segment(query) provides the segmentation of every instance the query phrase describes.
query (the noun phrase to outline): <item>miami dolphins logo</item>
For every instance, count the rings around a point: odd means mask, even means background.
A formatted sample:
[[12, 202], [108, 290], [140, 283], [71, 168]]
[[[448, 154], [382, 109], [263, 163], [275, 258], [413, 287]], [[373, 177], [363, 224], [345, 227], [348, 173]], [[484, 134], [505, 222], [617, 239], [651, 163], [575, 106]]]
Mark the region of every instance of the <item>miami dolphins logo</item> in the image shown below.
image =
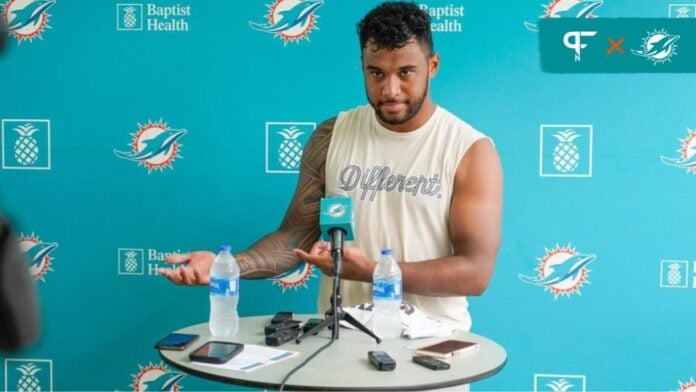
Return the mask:
[[129, 386], [133, 388], [133, 391], [165, 391], [176, 392], [180, 390], [179, 381], [187, 375], [184, 373], [171, 371], [161, 362], [155, 366], [151, 363], [147, 366], [144, 367], [139, 365], [139, 373], [131, 376], [133, 376], [133, 383]]
[[51, 28], [48, 25], [49, 15], [46, 11], [55, 4], [55, 0], [9, 0], [3, 7], [3, 16], [7, 24], [8, 32], [16, 38], [20, 44], [23, 40], [31, 41], [35, 38], [41, 38], [42, 31], [46, 28]]
[[161, 120], [155, 123], [149, 121], [144, 125], [138, 124], [139, 130], [131, 135], [134, 141], [130, 144], [133, 152], [126, 152], [118, 151], [114, 149], [114, 153], [117, 157], [137, 162], [141, 165], [148, 167], [148, 174], [157, 169], [162, 171], [166, 168], [173, 168], [172, 163], [175, 159], [181, 156], [177, 153], [182, 145], [178, 141], [187, 131], [184, 129], [172, 129], [167, 126], [168, 125]]
[[696, 392], [696, 382], [693, 377], [692, 377], [689, 382], [683, 384], [680, 380], [679, 383], [679, 388], [678, 392]]
[[24, 253], [28, 263], [28, 270], [34, 281], [39, 280], [46, 282], [44, 277], [46, 273], [54, 270], [51, 268], [53, 258], [49, 255], [58, 247], [58, 243], [43, 242], [33, 233], [29, 236], [25, 236], [21, 233], [18, 239], [18, 245], [21, 251]]
[[556, 300], [560, 295], [569, 296], [574, 293], [580, 294], [580, 289], [585, 283], [589, 283], [588, 278], [589, 269], [587, 269], [587, 265], [592, 261], [596, 259], [596, 255], [592, 254], [579, 254], [569, 243], [565, 248], [558, 245], [553, 249], [545, 249], [546, 253], [543, 257], [539, 258], [538, 276], [527, 276], [520, 274], [518, 275], [523, 282], [539, 286], [544, 287], [544, 291], [552, 291]]
[[249, 22], [250, 27], [256, 30], [273, 34], [274, 36], [282, 39], [285, 45], [291, 41], [298, 43], [303, 39], [309, 40], [308, 36], [311, 31], [318, 28], [315, 25], [318, 15], [314, 12], [324, 4], [324, 0], [276, 0], [274, 4], [268, 5], [269, 12], [266, 16], [268, 23], [264, 24]]
[[[592, 18], [597, 17], [592, 13], [603, 4], [603, 0], [553, 0], [549, 5], [542, 5], [546, 11], [539, 18]], [[528, 22], [523, 22], [526, 28], [532, 31], [538, 31], [538, 25]]]
[[338, 203], [330, 205], [326, 213], [332, 218], [336, 219], [340, 218], [345, 215], [347, 210], [345, 206], [343, 204]]
[[314, 265], [304, 262], [302, 262], [297, 266], [276, 277], [272, 280], [274, 285], [279, 285], [282, 289], [283, 294], [289, 287], [296, 290], [300, 287], [307, 288], [307, 281], [311, 278], [316, 276], [314, 273]]
[[631, 52], [636, 55], [643, 57], [653, 62], [654, 65], [670, 62], [672, 57], [678, 54], [676, 51], [677, 47], [676, 42], [681, 37], [678, 35], [671, 35], [663, 29], [651, 32], [647, 32], [647, 36], [643, 39], [642, 47], [638, 50], [632, 49]]
[[683, 139], [679, 139], [682, 147], [676, 150], [679, 155], [679, 158], [672, 158], [661, 156], [661, 161], [666, 164], [686, 169], [687, 172], [691, 172], [692, 174], [696, 174], [696, 131], [687, 128], [688, 135]]

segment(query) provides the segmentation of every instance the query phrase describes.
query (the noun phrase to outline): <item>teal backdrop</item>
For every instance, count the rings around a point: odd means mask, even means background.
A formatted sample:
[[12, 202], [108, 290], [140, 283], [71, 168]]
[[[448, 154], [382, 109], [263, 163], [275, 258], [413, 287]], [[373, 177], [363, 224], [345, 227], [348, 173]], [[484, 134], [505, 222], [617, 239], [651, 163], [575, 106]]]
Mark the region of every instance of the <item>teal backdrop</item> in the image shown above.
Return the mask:
[[[17, 24], [0, 62], [0, 118], [2, 122], [1, 209], [14, 223], [20, 245], [34, 261], [30, 268], [40, 300], [43, 332], [37, 345], [2, 357], [4, 390], [133, 390], [171, 370], [151, 346], [171, 330], [208, 320], [208, 288], [177, 287], [155, 273], [167, 253], [215, 248], [225, 242], [239, 252], [279, 225], [297, 183], [297, 156], [315, 126], [342, 111], [366, 103], [355, 24], [378, 2], [325, 0], [295, 27], [276, 34], [261, 31], [283, 11], [299, 5], [298, 0], [223, 1], [219, 0], [135, 1], [6, 0], [2, 16]], [[532, 30], [549, 1], [430, 0], [419, 3], [433, 14], [435, 47], [441, 58], [441, 69], [431, 86], [434, 101], [493, 138], [501, 157], [505, 176], [503, 238], [493, 279], [484, 295], [470, 300], [474, 332], [502, 343], [510, 357], [498, 375], [472, 385], [472, 390], [641, 390], [684, 391], [696, 389], [696, 356], [693, 352], [696, 288], [696, 246], [691, 219], [696, 169], [684, 167], [695, 155], [694, 74], [551, 74], [540, 71], [538, 32]], [[242, 316], [270, 314], [280, 310], [314, 313], [320, 272], [303, 267], [278, 280], [242, 280], [239, 310]], [[617, 18], [695, 17], [696, 5], [658, 0], [604, 0], [590, 15]], [[179, 390], [225, 390], [229, 386], [187, 375], [175, 385]], [[571, 258], [585, 263], [559, 282], [542, 286], [539, 281]], [[696, 48], [682, 45], [673, 59]], [[40, 15], [34, 20], [25, 12], [29, 6]]]

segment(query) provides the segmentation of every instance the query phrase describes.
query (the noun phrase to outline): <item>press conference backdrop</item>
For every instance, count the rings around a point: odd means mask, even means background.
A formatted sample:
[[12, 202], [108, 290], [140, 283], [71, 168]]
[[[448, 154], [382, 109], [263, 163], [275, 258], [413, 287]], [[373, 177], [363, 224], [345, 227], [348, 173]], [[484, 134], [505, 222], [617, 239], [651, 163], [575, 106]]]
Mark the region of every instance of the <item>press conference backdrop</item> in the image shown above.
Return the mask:
[[[301, 151], [317, 123], [366, 102], [355, 25], [376, 1], [131, 1], [9, 0], [3, 7], [12, 32], [7, 53], [0, 58], [2, 139], [1, 197], [3, 212], [13, 219], [41, 300], [44, 333], [36, 346], [3, 357], [5, 390], [152, 390], [171, 382], [171, 390], [223, 390], [229, 386], [178, 373], [161, 361], [152, 344], [170, 331], [208, 319], [208, 289], [176, 287], [155, 273], [167, 254], [231, 244], [238, 252], [278, 226], [295, 188]], [[501, 374], [473, 385], [472, 390], [696, 390], [696, 356], [693, 351], [696, 289], [696, 244], [693, 240], [693, 197], [696, 186], [696, 170], [677, 163], [694, 159], [696, 140], [693, 100], [695, 74], [550, 74], [540, 71], [537, 27], [539, 16], [685, 18], [696, 17], [696, 3], [654, 0], [556, 1], [424, 1], [420, 5], [432, 14], [435, 48], [442, 58], [441, 69], [430, 88], [436, 102], [495, 139], [505, 172], [503, 239], [493, 280], [482, 298], [472, 298], [473, 330], [504, 345], [510, 358]], [[276, 280], [242, 281], [239, 309], [241, 316], [270, 314], [280, 310], [314, 313], [320, 272], [305, 265]], [[674, 48], [673, 57], [696, 48]], [[626, 57], [639, 48], [622, 47]]]

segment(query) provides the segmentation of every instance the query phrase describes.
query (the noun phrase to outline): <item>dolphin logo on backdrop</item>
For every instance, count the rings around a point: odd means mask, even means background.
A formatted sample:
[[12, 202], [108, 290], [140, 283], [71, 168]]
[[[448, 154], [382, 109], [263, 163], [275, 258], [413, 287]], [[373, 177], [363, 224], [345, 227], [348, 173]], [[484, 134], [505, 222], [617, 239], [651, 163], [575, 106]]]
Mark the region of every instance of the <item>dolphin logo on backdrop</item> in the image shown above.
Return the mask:
[[9, 0], [3, 7], [3, 15], [7, 24], [8, 32], [16, 38], [20, 44], [23, 40], [28, 40], [32, 41], [35, 38], [41, 38], [41, 33], [45, 28], [49, 28], [48, 23], [49, 15], [46, 11], [57, 2], [54, 0]]
[[[553, 0], [549, 5], [542, 5], [546, 11], [539, 18], [592, 18], [596, 16], [592, 13], [603, 4], [603, 0]], [[528, 22], [523, 22], [526, 28], [532, 31], [538, 31], [538, 25]]]
[[155, 365], [151, 363], [147, 366], [144, 367], [139, 365], [139, 373], [133, 375], [133, 383], [129, 386], [133, 388], [133, 391], [165, 391], [176, 392], [180, 390], [180, 386], [178, 383], [187, 375], [184, 373], [172, 371], [161, 362], [159, 364]]
[[696, 382], [692, 376], [689, 382], [684, 382], [678, 381], [679, 383], [679, 390], [676, 392], [696, 392]]
[[680, 35], [671, 35], [663, 29], [650, 32], [648, 34], [643, 40], [641, 48], [637, 50], [633, 49], [630, 51], [634, 54], [645, 58], [653, 62], [654, 65], [670, 62], [672, 57], [677, 55], [676, 51], [677, 47], [676, 42], [680, 39]]
[[269, 12], [266, 16], [268, 23], [264, 24], [249, 21], [249, 26], [255, 30], [273, 34], [274, 36], [282, 39], [286, 45], [290, 41], [298, 42], [302, 39], [309, 40], [308, 35], [314, 29], [318, 29], [315, 25], [317, 17], [316, 10], [324, 4], [324, 0], [276, 0], [273, 4], [266, 6], [269, 8]]
[[30, 236], [20, 235], [18, 239], [18, 245], [21, 251], [24, 253], [28, 263], [28, 270], [34, 281], [39, 280], [46, 282], [44, 277], [46, 273], [54, 270], [51, 268], [53, 258], [49, 255], [58, 247], [58, 243], [42, 242], [33, 232]]
[[120, 158], [137, 162], [139, 165], [146, 166], [149, 173], [156, 169], [161, 171], [165, 168], [173, 168], [172, 163], [175, 159], [181, 157], [178, 153], [181, 145], [178, 141], [187, 131], [184, 129], [172, 129], [167, 126], [168, 125], [161, 120], [155, 123], [149, 121], [144, 125], [138, 124], [139, 131], [133, 134], [133, 142], [131, 143], [132, 151], [119, 151], [114, 148], [114, 154]]
[[580, 294], [580, 289], [582, 285], [589, 282], [587, 278], [590, 271], [586, 266], [591, 262], [595, 260], [597, 256], [593, 254], [584, 254], [578, 253], [569, 243], [565, 248], [558, 245], [553, 249], [546, 249], [546, 255], [538, 259], [539, 263], [538, 272], [538, 276], [527, 276], [519, 273], [519, 278], [525, 283], [543, 287], [545, 291], [552, 291], [555, 299], [562, 295], [569, 296], [574, 293]]
[[678, 158], [672, 158], [664, 156], [661, 156], [661, 161], [666, 164], [685, 169], [693, 174], [696, 174], [696, 130], [687, 129], [688, 135], [683, 139], [679, 139], [681, 143], [681, 147], [676, 150], [678, 154]]
[[273, 278], [273, 284], [281, 286], [283, 294], [288, 288], [292, 288], [296, 290], [300, 287], [307, 288], [307, 281], [311, 278], [316, 276], [314, 273], [315, 266], [306, 262], [302, 262], [295, 267]]

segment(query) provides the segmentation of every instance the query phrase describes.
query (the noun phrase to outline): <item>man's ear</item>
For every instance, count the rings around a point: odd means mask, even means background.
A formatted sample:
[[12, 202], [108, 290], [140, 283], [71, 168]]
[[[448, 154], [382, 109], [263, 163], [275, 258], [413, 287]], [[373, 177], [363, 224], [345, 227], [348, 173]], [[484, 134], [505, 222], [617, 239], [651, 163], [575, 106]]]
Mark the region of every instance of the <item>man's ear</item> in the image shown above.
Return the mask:
[[438, 54], [434, 53], [430, 58], [428, 61], [429, 63], [429, 77], [430, 79], [434, 78], [437, 73], [439, 69], [440, 59]]

